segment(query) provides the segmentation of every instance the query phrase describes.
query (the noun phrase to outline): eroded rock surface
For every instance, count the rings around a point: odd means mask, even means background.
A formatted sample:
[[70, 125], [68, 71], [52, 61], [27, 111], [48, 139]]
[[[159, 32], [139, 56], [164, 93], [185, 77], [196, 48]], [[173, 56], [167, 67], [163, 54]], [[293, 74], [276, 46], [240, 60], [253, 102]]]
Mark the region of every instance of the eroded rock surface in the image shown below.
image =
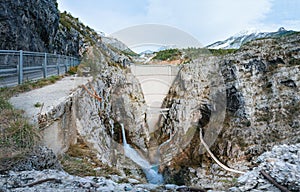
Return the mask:
[[[262, 39], [247, 44], [235, 53], [221, 57], [215, 57], [214, 62], [220, 69], [224, 82], [224, 89], [220, 89], [226, 97], [226, 101], [219, 97], [214, 102], [212, 95], [212, 88], [202, 70], [208, 69], [202, 66], [209, 63], [210, 59], [200, 61], [197, 65], [185, 65], [179, 73], [179, 77], [171, 89], [169, 97], [166, 99], [165, 106], [170, 108], [167, 120], [161, 122], [160, 143], [166, 142], [162, 148], [162, 162], [171, 162], [164, 165], [165, 175], [170, 181], [175, 181], [179, 179], [182, 183], [216, 189], [221, 189], [214, 183], [221, 182], [224, 187], [228, 183], [234, 184], [230, 179], [238, 176], [222, 171], [211, 171], [215, 164], [204, 152], [201, 146], [199, 136], [199, 128], [203, 128], [205, 140], [211, 145], [211, 149], [218, 158], [230, 167], [241, 170], [246, 170], [251, 160], [266, 151], [271, 149], [275, 144], [292, 144], [299, 143], [300, 128], [299, 123], [300, 116], [299, 109], [300, 104], [299, 89], [300, 80], [299, 71], [299, 47], [299, 32], [292, 35], [275, 39]], [[209, 123], [219, 122], [211, 115], [216, 114], [215, 107], [220, 106], [218, 101], [225, 102], [226, 110], [226, 115], [222, 122], [209, 127]], [[205, 174], [210, 182], [214, 176], [216, 181], [207, 185]], [[181, 143], [186, 141], [186, 137], [190, 139], [185, 147]], [[214, 134], [219, 136], [211, 142]], [[189, 132], [193, 127], [195, 131]], [[218, 117], [223, 115], [218, 113]], [[216, 127], [220, 129], [210, 129]]]
[[279, 192], [281, 191], [264, 178], [260, 172], [263, 170], [267, 172], [277, 183], [291, 191], [300, 191], [300, 176], [299, 172], [300, 166], [300, 143], [295, 145], [286, 145], [276, 146], [270, 151], [266, 152], [261, 155], [256, 159], [255, 163], [259, 164], [258, 167], [253, 168], [253, 170], [248, 172], [242, 176], [238, 178], [237, 182], [237, 187], [230, 188], [229, 192], [230, 191], [234, 192], [251, 191], [268, 191]]

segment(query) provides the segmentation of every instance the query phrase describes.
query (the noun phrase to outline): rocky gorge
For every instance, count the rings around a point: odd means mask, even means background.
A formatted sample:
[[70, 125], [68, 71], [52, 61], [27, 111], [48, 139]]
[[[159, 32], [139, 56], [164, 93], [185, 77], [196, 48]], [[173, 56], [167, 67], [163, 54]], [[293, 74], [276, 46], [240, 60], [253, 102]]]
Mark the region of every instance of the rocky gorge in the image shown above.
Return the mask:
[[[37, 146], [23, 158], [1, 159], [0, 191], [177, 191], [204, 191], [208, 190], [239, 191], [279, 191], [263, 178], [259, 171], [264, 170], [280, 184], [292, 191], [299, 191], [299, 158], [300, 110], [299, 106], [300, 34], [296, 33], [274, 39], [259, 39], [245, 45], [234, 53], [221, 56], [212, 56], [209, 52], [190, 63], [180, 65], [180, 70], [162, 106], [169, 109], [165, 118], [160, 118], [159, 127], [154, 133], [150, 133], [146, 118], [147, 108], [140, 83], [133, 74], [129, 66], [124, 66], [122, 61], [131, 57], [124, 53], [125, 47], [114, 40], [105, 39], [67, 13], [59, 13], [55, 5], [56, 0], [15, 2], [5, 1], [0, 3], [1, 13], [5, 13], [1, 24], [1, 49], [21, 49], [35, 51], [44, 51], [81, 56], [82, 61], [77, 72], [79, 76], [93, 77], [93, 80], [77, 88], [67, 100], [36, 117], [36, 126], [42, 130], [64, 130], [59, 134], [67, 141], [58, 153], [43, 146]], [[157, 168], [164, 176], [164, 184], [148, 184], [142, 168], [124, 154], [124, 134], [129, 145], [142, 157], [149, 159], [149, 149], [155, 145], [160, 162]], [[200, 140], [201, 133], [213, 153], [227, 166], [247, 173], [238, 179], [240, 175], [222, 170], [207, 153]], [[77, 173], [68, 165], [75, 162], [92, 168], [86, 169], [82, 166]], [[24, 36], [20, 35], [25, 21], [29, 22], [31, 27], [27, 27]], [[47, 32], [34, 29], [41, 25]], [[17, 17], [13, 24], [9, 17]], [[122, 135], [122, 125], [126, 129]], [[42, 6], [50, 7], [43, 11]], [[36, 20], [42, 23], [31, 22]]]
[[[169, 119], [160, 123], [162, 127], [159, 133], [163, 141], [169, 138], [169, 133], [173, 133], [173, 141], [188, 134], [187, 124], [190, 128], [195, 126], [200, 127], [204, 130], [204, 138], [211, 146], [212, 151], [226, 164], [241, 170], [246, 168], [239, 163], [252, 167], [250, 162], [260, 154], [271, 149], [275, 144], [294, 144], [299, 142], [299, 87], [299, 33], [277, 39], [265, 39], [257, 40], [243, 46], [233, 54], [229, 54], [224, 57], [212, 57], [205, 62], [196, 63], [202, 69], [205, 64], [217, 63], [221, 73], [215, 81], [220, 92], [211, 90], [204, 72], [199, 72], [193, 64], [185, 65], [179, 74], [180, 75], [170, 90], [171, 94], [166, 98], [165, 106], [170, 108]], [[196, 184], [199, 180], [208, 179], [210, 183], [214, 179], [202, 177], [208, 169], [215, 169], [213, 161], [208, 167], [210, 161], [202, 151], [199, 135], [199, 130], [196, 129], [186, 149], [182, 150], [181, 145], [172, 144], [167, 147], [173, 151], [182, 151], [166, 170], [166, 174], [173, 172], [173, 177], [184, 178]], [[222, 114], [224, 107], [220, 102], [226, 103], [226, 115]], [[190, 173], [192, 180], [182, 176]], [[193, 169], [187, 165], [197, 165], [197, 170]], [[217, 182], [212, 182], [209, 187], [215, 187]], [[197, 113], [199, 118], [192, 120]], [[211, 121], [215, 114], [218, 118]], [[225, 83], [221, 86], [221, 77]], [[216, 180], [228, 180], [224, 177]], [[195, 180], [196, 175], [201, 176]], [[187, 183], [183, 178], [182, 183]], [[218, 134], [218, 138], [212, 138]], [[214, 99], [215, 94], [218, 99]], [[199, 87], [202, 89], [193, 89]], [[218, 125], [211, 124], [218, 123]]]

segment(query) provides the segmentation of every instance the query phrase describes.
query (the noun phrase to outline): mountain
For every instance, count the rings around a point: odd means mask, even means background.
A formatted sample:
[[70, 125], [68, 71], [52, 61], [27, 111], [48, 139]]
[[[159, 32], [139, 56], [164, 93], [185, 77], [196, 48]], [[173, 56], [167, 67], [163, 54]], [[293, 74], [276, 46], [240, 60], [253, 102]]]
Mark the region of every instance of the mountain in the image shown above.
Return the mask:
[[152, 54], [156, 52], [162, 51], [170, 49], [173, 49], [177, 47], [173, 45], [162, 45], [160, 46], [154, 46], [150, 47], [148, 46], [146, 47], [145, 45], [145, 48], [148, 48], [143, 51], [139, 53], [139, 55]]
[[269, 32], [249, 31], [245, 31], [237, 34], [223, 41], [219, 41], [207, 46], [206, 48], [213, 49], [237, 49], [241, 47], [244, 44], [248, 42], [256, 39], [265, 38], [275, 38], [290, 34], [294, 33], [296, 31], [288, 30], [284, 29], [286, 28], [281, 27], [278, 31], [274, 32]]
[[147, 49], [149, 50], [142, 51], [144, 52], [139, 53], [140, 56], [145, 55], [149, 55], [154, 53], [154, 51]]

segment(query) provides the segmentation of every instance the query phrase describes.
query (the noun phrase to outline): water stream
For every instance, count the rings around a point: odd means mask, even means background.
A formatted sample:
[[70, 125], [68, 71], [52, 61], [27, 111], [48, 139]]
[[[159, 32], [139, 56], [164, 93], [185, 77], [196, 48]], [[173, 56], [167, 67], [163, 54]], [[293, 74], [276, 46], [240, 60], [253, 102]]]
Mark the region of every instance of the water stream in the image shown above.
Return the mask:
[[147, 160], [140, 156], [140, 154], [127, 143], [125, 130], [123, 124], [121, 124], [122, 131], [123, 143], [124, 148], [125, 156], [129, 158], [141, 167], [144, 172], [149, 183], [155, 184], [159, 184], [163, 183], [163, 179], [162, 175], [158, 173], [157, 166], [158, 165], [151, 165]]

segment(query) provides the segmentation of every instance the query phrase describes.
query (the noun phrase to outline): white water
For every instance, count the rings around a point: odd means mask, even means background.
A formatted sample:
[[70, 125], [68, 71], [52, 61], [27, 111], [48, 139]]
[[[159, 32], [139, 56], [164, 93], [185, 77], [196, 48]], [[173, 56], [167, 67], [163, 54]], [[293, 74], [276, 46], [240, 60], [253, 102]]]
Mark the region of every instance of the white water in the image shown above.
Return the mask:
[[111, 133], [113, 139], [114, 131], [114, 122], [111, 118], [109, 121], [109, 122], [111, 126]]
[[148, 161], [139, 155], [137, 151], [136, 151], [127, 143], [125, 130], [123, 124], [121, 124], [123, 140], [125, 155], [141, 167], [146, 175], [148, 182], [154, 184], [159, 184], [163, 183], [163, 179], [162, 175], [158, 173], [158, 170], [154, 170], [155, 166], [151, 165]]

